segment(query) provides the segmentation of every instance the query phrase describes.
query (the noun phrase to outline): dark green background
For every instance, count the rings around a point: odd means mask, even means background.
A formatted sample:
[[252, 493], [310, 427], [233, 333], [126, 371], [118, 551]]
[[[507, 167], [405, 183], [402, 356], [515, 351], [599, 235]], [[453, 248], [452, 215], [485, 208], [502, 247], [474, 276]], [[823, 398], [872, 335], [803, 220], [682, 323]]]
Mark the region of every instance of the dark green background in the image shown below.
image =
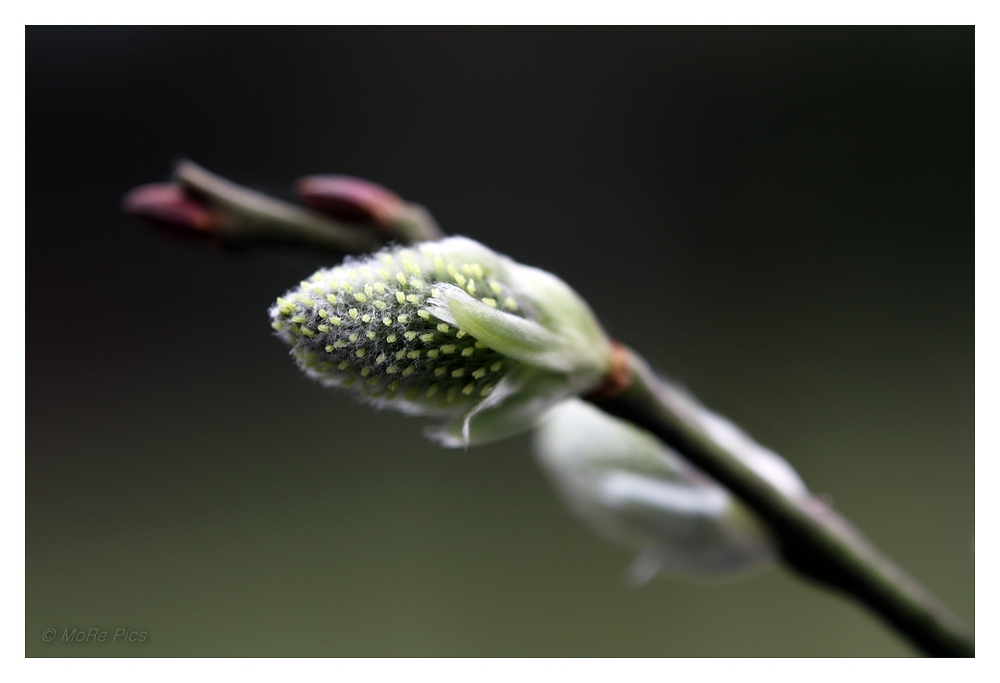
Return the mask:
[[[224, 253], [173, 241], [120, 214], [117, 201], [130, 186], [167, 177], [171, 160], [183, 154], [224, 175], [286, 197], [299, 175], [333, 171], [368, 177], [430, 207], [444, 227], [562, 276], [587, 298], [611, 332], [792, 462], [815, 491], [827, 493], [874, 541], [970, 622], [974, 617], [974, 33], [972, 28], [135, 29], [27, 28], [27, 283], [26, 639], [28, 655], [908, 655], [914, 652], [861, 608], [777, 568], [744, 581], [707, 586], [664, 579], [631, 591], [622, 579], [631, 554], [600, 539], [569, 516], [533, 462], [527, 436], [465, 452], [442, 450], [421, 438], [421, 420], [374, 412], [302, 378], [270, 330], [265, 310], [273, 299], [324, 262], [296, 251]], [[146, 630], [144, 644], [42, 643], [48, 627]]]

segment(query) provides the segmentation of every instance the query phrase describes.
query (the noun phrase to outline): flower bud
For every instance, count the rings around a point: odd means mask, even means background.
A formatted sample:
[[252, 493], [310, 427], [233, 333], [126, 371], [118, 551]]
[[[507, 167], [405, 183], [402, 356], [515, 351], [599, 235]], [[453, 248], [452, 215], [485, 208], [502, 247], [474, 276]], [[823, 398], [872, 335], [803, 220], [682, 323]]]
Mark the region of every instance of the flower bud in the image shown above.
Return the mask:
[[634, 582], [641, 585], [661, 571], [684, 576], [716, 576], [748, 569], [772, 558], [776, 552], [763, 524], [733, 496], [647, 432], [607, 414], [588, 403], [573, 398], [553, 408], [536, 429], [534, 443], [537, 458], [559, 490], [571, 510], [604, 537], [629, 545], [641, 552], [629, 571]]
[[314, 210], [339, 220], [373, 227], [386, 239], [407, 243], [438, 240], [444, 235], [428, 211], [419, 205], [407, 202], [390, 190], [382, 186], [360, 178], [340, 175], [315, 175], [302, 178], [297, 182], [297, 193], [303, 202]]
[[343, 265], [320, 271], [281, 298], [270, 310], [272, 325], [306, 374], [326, 385], [349, 387], [368, 402], [412, 414], [444, 417], [447, 422], [431, 434], [445, 445], [458, 446], [493, 440], [528, 429], [555, 402], [598, 386], [611, 368], [610, 343], [585, 302], [561, 280], [545, 272], [516, 263], [467, 238], [455, 237], [407, 248], [391, 247], [363, 259], [348, 259]]
[[122, 208], [125, 212], [148, 221], [160, 227], [198, 237], [218, 238], [221, 234], [222, 226], [222, 218], [218, 213], [212, 210], [206, 202], [189, 194], [182, 186], [176, 183], [151, 183], [133, 188], [122, 199]]
[[370, 223], [380, 226], [386, 226], [399, 217], [405, 209], [405, 202], [393, 192], [377, 184], [355, 177], [339, 175], [318, 175], [301, 178], [297, 184], [297, 193], [305, 204], [315, 210], [340, 220]]

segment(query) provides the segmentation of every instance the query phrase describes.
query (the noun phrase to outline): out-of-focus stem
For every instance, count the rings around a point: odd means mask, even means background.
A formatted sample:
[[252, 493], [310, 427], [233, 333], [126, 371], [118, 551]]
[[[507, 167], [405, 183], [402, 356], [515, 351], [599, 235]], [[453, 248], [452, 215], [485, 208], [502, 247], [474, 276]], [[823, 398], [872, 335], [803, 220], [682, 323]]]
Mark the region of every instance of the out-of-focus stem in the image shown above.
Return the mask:
[[193, 162], [185, 160], [177, 164], [173, 179], [194, 194], [203, 198], [222, 215], [221, 231], [223, 238], [237, 242], [263, 242], [296, 243], [322, 248], [340, 253], [356, 254], [374, 251], [382, 245], [380, 237], [369, 230], [346, 226], [314, 212], [279, 200], [241, 186], [209, 172]]

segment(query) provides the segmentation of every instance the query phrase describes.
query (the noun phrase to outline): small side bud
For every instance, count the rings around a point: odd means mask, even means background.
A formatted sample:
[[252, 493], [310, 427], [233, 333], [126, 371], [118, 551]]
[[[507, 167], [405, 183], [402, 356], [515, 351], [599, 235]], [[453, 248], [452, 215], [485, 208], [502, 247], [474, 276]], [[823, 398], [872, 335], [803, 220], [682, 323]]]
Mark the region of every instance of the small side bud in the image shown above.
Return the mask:
[[222, 228], [222, 217], [210, 208], [207, 202], [193, 196], [177, 183], [154, 183], [136, 187], [124, 195], [121, 202], [122, 209], [129, 214], [145, 220], [159, 227], [199, 237], [217, 238], [221, 236]]
[[406, 243], [439, 240], [445, 236], [428, 211], [419, 205], [407, 202], [387, 188], [363, 179], [342, 175], [315, 175], [301, 178], [297, 184], [297, 192], [303, 203], [318, 212], [341, 221], [373, 227], [386, 238]]
[[406, 204], [398, 195], [380, 185], [355, 177], [340, 175], [316, 175], [302, 178], [297, 182], [297, 193], [304, 204], [319, 212], [343, 221], [368, 223], [384, 227], [396, 220], [405, 209]]
[[537, 459], [554, 483], [572, 512], [602, 535], [640, 551], [629, 572], [634, 583], [643, 584], [660, 572], [684, 576], [720, 576], [748, 570], [774, 558], [776, 550], [765, 526], [733, 496], [647, 432], [607, 414], [581, 400], [571, 399], [552, 409], [535, 432], [534, 443]]

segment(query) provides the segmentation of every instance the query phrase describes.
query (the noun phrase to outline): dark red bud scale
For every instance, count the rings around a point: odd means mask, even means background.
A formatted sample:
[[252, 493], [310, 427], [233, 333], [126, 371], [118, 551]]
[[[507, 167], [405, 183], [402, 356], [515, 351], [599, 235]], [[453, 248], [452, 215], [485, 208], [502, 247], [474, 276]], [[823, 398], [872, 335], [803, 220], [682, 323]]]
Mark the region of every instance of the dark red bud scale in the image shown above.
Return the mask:
[[204, 202], [186, 192], [182, 186], [176, 183], [154, 183], [136, 187], [128, 192], [122, 199], [122, 208], [126, 213], [148, 221], [160, 227], [207, 237], [217, 237], [221, 235], [222, 222], [221, 216]]
[[405, 202], [393, 192], [377, 184], [356, 177], [337, 175], [317, 175], [301, 178], [297, 184], [297, 192], [304, 204], [317, 211], [339, 220], [368, 223], [384, 226], [394, 221], [406, 207]]

